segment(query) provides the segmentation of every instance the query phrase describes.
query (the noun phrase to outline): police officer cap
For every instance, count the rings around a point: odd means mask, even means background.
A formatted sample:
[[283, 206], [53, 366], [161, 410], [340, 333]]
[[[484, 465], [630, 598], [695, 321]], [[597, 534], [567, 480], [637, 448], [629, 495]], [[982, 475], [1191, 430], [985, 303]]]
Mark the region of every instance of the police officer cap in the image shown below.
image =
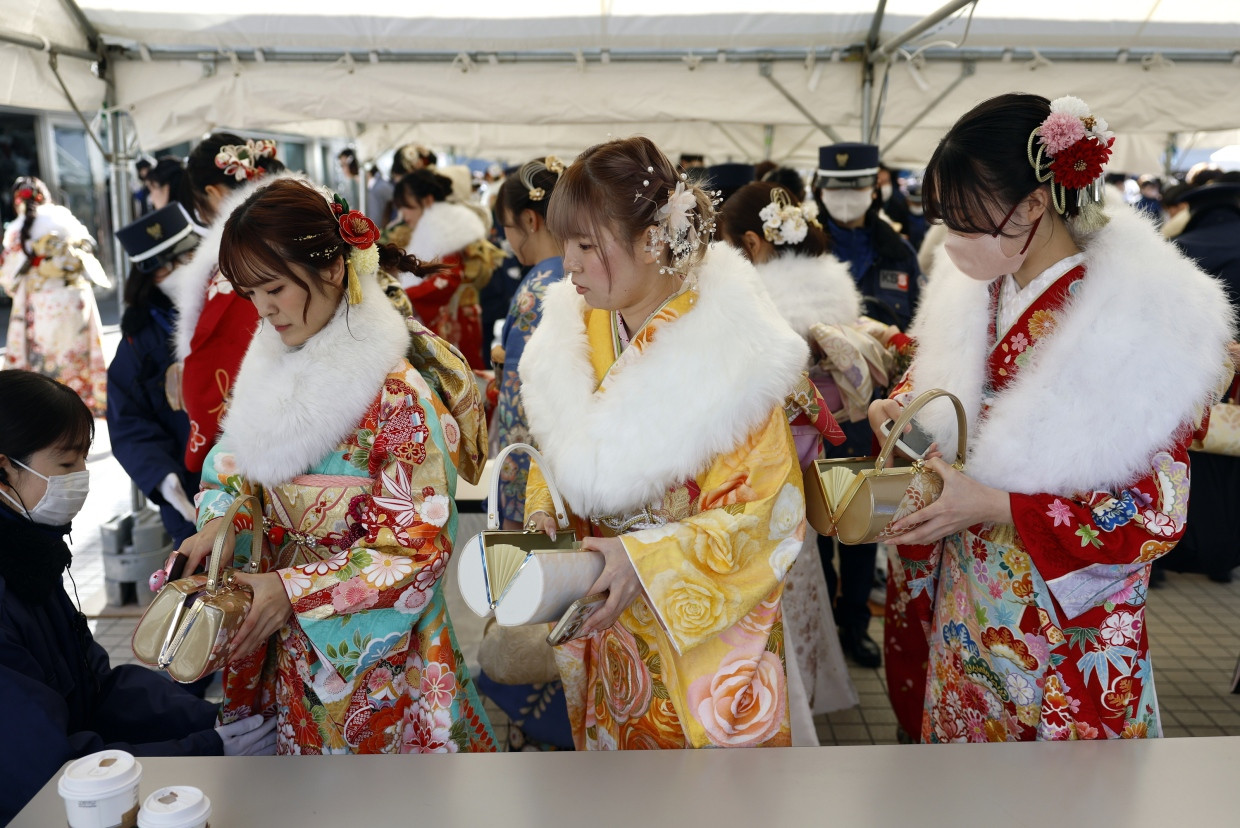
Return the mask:
[[171, 263], [179, 256], [195, 248], [199, 240], [199, 230], [189, 219], [182, 206], [177, 202], [145, 215], [115, 232], [115, 236], [127, 253], [132, 263], [142, 272], [150, 272]]
[[879, 151], [877, 145], [857, 142], [841, 142], [820, 148], [818, 174], [820, 181], [820, 186], [828, 188], [857, 188], [876, 184], [879, 165]]

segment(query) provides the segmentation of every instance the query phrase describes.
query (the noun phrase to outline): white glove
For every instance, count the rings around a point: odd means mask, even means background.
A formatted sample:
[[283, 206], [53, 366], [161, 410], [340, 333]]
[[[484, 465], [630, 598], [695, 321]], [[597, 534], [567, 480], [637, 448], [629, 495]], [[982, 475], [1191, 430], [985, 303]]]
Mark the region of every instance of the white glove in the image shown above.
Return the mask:
[[196, 521], [196, 509], [184, 491], [180, 481], [175, 473], [169, 473], [159, 485], [160, 492], [166, 501], [175, 508], [184, 518], [192, 523]]
[[222, 739], [224, 756], [253, 756], [274, 755], [276, 747], [276, 716], [264, 721], [262, 716], [257, 714], [230, 724], [216, 726], [215, 730]]

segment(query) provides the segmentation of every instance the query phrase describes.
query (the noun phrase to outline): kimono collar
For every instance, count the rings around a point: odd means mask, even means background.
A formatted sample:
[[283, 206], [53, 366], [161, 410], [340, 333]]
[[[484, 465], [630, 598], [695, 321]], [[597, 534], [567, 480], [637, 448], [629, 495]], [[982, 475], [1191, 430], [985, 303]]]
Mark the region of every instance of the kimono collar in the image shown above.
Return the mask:
[[543, 319], [523, 352], [519, 370], [524, 404], [533, 435], [547, 463], [546, 472], [578, 516], [626, 513], [655, 501], [669, 488], [694, 478], [768, 420], [798, 383], [809, 355], [807, 344], [785, 323], [761, 289], [752, 266], [730, 247], [715, 245], [696, 270], [698, 297], [682, 315], [667, 312], [691, 294], [683, 294], [663, 309], [625, 352], [622, 366], [612, 365], [599, 389], [599, 348], [607, 348], [604, 364], [615, 362], [609, 312], [590, 309], [567, 280], [547, 288]]
[[410, 333], [403, 318], [385, 296], [374, 276], [362, 277], [363, 302], [349, 306], [343, 299], [332, 320], [298, 349], [287, 348], [271, 325], [263, 325], [253, 338], [237, 376], [229, 408], [222, 425], [221, 448], [234, 454], [241, 477], [268, 486], [280, 484], [308, 471], [331, 452], [357, 427], [381, 390], [386, 376], [403, 364], [410, 345]]

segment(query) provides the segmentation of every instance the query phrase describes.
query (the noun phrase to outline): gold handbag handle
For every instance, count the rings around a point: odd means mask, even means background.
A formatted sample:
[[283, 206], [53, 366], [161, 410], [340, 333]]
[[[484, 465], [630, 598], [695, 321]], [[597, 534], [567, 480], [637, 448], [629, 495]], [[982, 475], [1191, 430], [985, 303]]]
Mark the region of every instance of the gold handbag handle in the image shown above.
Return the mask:
[[223, 522], [217, 531], [210, 556], [208, 568], [208, 578], [206, 586], [208, 594], [215, 594], [220, 586], [220, 575], [222, 567], [223, 549], [230, 532], [234, 533], [234, 519], [242, 507], [248, 507], [253, 521], [250, 564], [256, 568], [261, 561], [262, 533], [258, 530], [262, 526], [263, 516], [260, 501], [254, 495], [242, 495], [233, 500], [223, 517]]
[[967, 446], [967, 420], [962, 404], [956, 396], [942, 389], [932, 389], [920, 395], [906, 408], [902, 412], [889, 433], [876, 462], [875, 469], [880, 472], [885, 468], [898, 440], [904, 433], [904, 429], [927, 403], [941, 397], [949, 398], [955, 409], [958, 420], [956, 462], [951, 465], [958, 470], [963, 471]]

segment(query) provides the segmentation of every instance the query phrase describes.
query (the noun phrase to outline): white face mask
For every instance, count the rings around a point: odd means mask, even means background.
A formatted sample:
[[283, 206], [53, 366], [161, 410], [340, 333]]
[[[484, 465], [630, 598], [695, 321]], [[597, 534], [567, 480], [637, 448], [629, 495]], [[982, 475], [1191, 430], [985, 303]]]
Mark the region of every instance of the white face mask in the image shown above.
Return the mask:
[[[25, 511], [31, 521], [47, 526], [62, 526], [71, 522], [81, 510], [89, 491], [89, 471], [85, 470], [61, 475], [45, 476], [13, 458], [13, 462], [46, 481], [47, 489], [34, 508]], [[0, 491], [1, 494], [18, 508], [23, 509], [22, 504], [6, 492]]]
[[880, 193], [882, 201], [885, 202], [890, 200], [894, 192], [893, 185], [889, 184], [880, 185]]
[[873, 191], [868, 189], [822, 189], [820, 193], [825, 207], [832, 218], [841, 223], [848, 224], [862, 218], [868, 210], [873, 200]]

